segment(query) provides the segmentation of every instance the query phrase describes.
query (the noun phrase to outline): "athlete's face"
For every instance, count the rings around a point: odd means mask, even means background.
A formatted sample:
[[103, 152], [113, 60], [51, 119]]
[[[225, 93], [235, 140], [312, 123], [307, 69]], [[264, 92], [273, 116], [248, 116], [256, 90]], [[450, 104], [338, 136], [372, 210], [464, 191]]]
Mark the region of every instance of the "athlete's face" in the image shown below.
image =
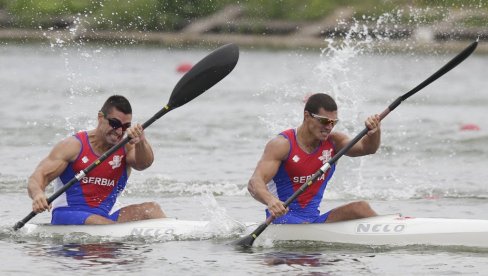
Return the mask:
[[310, 132], [318, 139], [322, 141], [326, 140], [334, 127], [338, 120], [337, 115], [337, 111], [327, 111], [320, 107], [319, 112], [315, 113], [311, 113], [305, 110], [305, 116]]
[[104, 136], [107, 143], [111, 145], [115, 145], [121, 141], [127, 128], [130, 127], [132, 116], [132, 114], [125, 114], [113, 107], [107, 114], [99, 113], [99, 126], [101, 127], [101, 131]]

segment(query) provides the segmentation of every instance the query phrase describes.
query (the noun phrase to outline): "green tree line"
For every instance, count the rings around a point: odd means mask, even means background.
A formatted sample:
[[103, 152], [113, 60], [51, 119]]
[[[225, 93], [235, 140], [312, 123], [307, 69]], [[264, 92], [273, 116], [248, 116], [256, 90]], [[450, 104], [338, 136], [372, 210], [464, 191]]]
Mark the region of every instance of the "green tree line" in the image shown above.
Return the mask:
[[253, 18], [301, 21], [310, 21], [322, 18], [330, 14], [336, 9], [343, 6], [352, 6], [359, 13], [368, 14], [377, 13], [377, 14], [407, 5], [421, 7], [440, 7], [461, 8], [466, 7], [486, 9], [486, 0], [379, 0], [244, 0], [238, 1], [220, 0], [67, 0], [0, 0], [0, 8], [9, 14], [10, 26], [28, 28], [51, 27], [54, 22], [66, 22], [76, 20], [88, 22], [93, 29], [103, 29], [124, 30], [128, 29], [141, 30], [172, 31], [179, 29], [196, 19], [207, 16], [221, 9], [226, 5], [235, 4], [242, 6], [246, 12], [246, 16]]

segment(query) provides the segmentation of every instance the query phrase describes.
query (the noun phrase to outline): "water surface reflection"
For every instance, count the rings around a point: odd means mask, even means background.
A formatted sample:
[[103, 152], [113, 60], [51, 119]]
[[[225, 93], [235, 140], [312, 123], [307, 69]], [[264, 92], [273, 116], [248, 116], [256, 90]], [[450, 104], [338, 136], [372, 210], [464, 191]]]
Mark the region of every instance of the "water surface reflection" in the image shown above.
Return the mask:
[[26, 245], [29, 256], [44, 257], [54, 257], [66, 266], [72, 269], [99, 266], [108, 266], [112, 270], [130, 271], [142, 266], [146, 260], [145, 254], [153, 251], [147, 245], [141, 244], [134, 244], [118, 242], [108, 242], [104, 243], [95, 243], [79, 244], [75, 243], [61, 244], [46, 244], [41, 246], [33, 244]]

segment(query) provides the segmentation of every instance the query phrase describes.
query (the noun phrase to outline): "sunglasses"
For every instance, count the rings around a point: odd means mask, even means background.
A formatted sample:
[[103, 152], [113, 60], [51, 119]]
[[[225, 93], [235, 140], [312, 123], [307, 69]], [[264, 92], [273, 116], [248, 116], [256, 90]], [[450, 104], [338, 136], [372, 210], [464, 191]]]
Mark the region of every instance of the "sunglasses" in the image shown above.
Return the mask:
[[121, 121], [115, 118], [110, 118], [106, 117], [106, 115], [101, 111], [100, 111], [103, 115], [105, 119], [107, 119], [108, 122], [111, 127], [115, 130], [119, 128], [122, 128], [122, 131], [126, 131], [131, 125], [130, 121], [129, 123], [122, 124]]
[[122, 128], [122, 131], [126, 131], [131, 125], [130, 121], [129, 123], [122, 124], [118, 119], [113, 118], [109, 118], [105, 117], [108, 121], [109, 125], [115, 130], [119, 128]]
[[331, 119], [327, 117], [320, 116], [316, 114], [310, 113], [311, 116], [319, 121], [322, 125], [326, 126], [330, 125], [334, 126], [338, 123], [339, 119]]

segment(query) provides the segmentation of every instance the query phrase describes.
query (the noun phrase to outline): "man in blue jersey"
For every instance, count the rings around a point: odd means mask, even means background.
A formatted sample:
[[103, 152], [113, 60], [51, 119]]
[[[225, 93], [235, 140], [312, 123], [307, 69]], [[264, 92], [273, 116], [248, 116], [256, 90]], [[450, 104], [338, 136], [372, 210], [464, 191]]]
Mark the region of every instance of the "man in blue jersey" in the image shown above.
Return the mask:
[[[366, 201], [353, 202], [336, 208], [321, 215], [319, 208], [327, 183], [334, 173], [335, 164], [316, 181], [312, 184], [286, 208], [282, 204], [299, 188], [324, 164], [350, 142], [348, 135], [332, 130], [338, 121], [337, 106], [333, 98], [326, 94], [319, 93], [310, 96], [306, 103], [303, 114], [303, 122], [298, 128], [285, 130], [276, 137], [270, 140], [267, 144], [248, 185], [248, 190], [254, 198], [267, 206], [266, 215], [275, 217], [274, 223], [288, 223], [292, 224], [307, 223], [320, 223], [347, 220], [375, 216], [375, 212]], [[380, 145], [381, 136], [379, 115], [373, 115], [366, 119], [365, 124], [369, 132], [345, 154], [349, 156], [361, 156], [375, 153]]]
[[[32, 200], [33, 211], [37, 213], [52, 209], [52, 224], [110, 224], [114, 223], [165, 217], [164, 213], [156, 202], [148, 202], [130, 205], [117, 210], [113, 208], [118, 197], [124, 189], [132, 168], [138, 170], [143, 170], [149, 167], [154, 159], [152, 148], [144, 135], [143, 127], [139, 124], [131, 125], [132, 111], [129, 101], [123, 96], [114, 95], [108, 98], [97, 115], [98, 123], [96, 129], [80, 132], [59, 142], [51, 151], [48, 156], [41, 161], [29, 179], [28, 184], [28, 192]], [[48, 204], [45, 192], [47, 185], [53, 181], [55, 190], [60, 189], [81, 171], [98, 159], [101, 155], [120, 142], [124, 137], [125, 131], [131, 139], [129, 143], [115, 152], [72, 186], [68, 190], [53, 201], [52, 206]]]

